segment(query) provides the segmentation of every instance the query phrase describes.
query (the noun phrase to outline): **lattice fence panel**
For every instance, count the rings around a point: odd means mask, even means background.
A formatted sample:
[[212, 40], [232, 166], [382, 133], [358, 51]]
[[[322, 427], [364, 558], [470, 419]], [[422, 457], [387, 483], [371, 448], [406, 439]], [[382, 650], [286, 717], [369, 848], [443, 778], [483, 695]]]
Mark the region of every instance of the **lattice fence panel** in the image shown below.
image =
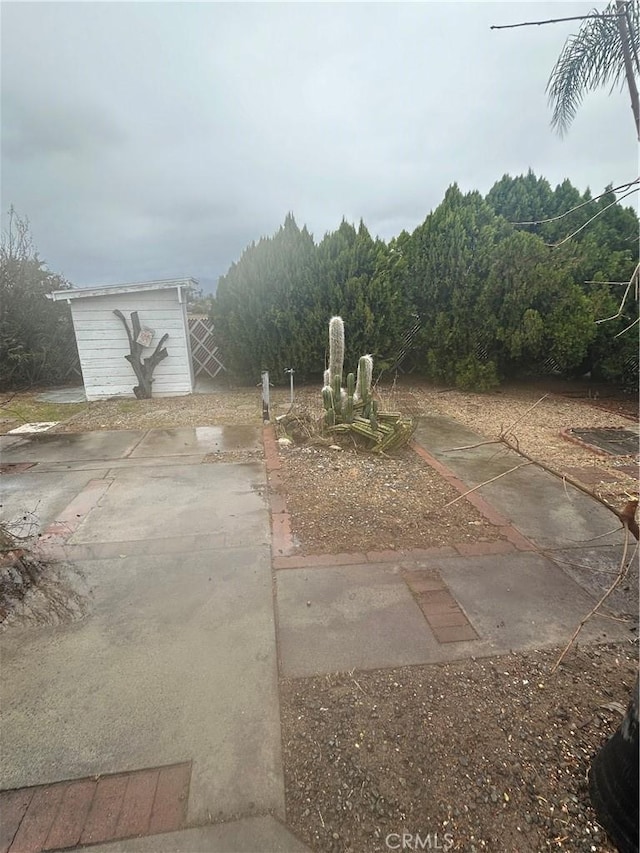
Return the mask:
[[213, 323], [208, 317], [198, 316], [190, 316], [188, 319], [193, 366], [195, 375], [206, 375], [214, 379], [226, 369], [219, 355], [219, 347], [215, 344]]

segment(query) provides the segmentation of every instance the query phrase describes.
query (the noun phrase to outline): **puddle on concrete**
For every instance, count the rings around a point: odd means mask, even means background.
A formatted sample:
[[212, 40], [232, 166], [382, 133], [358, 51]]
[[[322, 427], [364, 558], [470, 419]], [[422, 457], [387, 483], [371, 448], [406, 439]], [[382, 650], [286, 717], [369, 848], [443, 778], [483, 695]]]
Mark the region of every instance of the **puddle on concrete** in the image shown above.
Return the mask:
[[247, 425], [242, 426], [223, 426], [215, 428], [220, 431], [220, 450], [222, 452], [244, 448], [249, 449], [255, 449], [256, 442], [260, 443], [260, 435], [258, 427]]
[[224, 455], [238, 452], [251, 453], [262, 450], [261, 434], [258, 427], [247, 425], [242, 426], [221, 426], [181, 427], [150, 430], [131, 455], [135, 458], [142, 457], [197, 454], [202, 453], [213, 455], [218, 453]]

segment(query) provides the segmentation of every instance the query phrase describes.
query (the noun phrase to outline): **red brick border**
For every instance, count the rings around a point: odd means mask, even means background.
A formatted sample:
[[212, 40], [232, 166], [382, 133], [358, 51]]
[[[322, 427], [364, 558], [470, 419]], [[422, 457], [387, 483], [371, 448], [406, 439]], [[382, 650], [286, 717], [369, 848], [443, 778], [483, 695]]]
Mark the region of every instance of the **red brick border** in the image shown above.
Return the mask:
[[566, 428], [561, 430], [559, 434], [561, 438], [571, 443], [579, 446], [597, 455], [605, 457], [609, 455], [600, 448], [585, 441], [569, 433], [570, 428]]
[[137, 771], [67, 781], [27, 788], [0, 791], [0, 853], [39, 853], [43, 851], [73, 848], [82, 845], [179, 830], [186, 824], [191, 762]]
[[285, 557], [292, 554], [295, 549], [295, 544], [292, 536], [290, 515], [287, 510], [285, 495], [281, 494], [282, 484], [282, 477], [281, 473], [282, 465], [277, 446], [274, 427], [270, 423], [263, 426], [263, 440], [265, 463], [268, 481], [268, 491], [272, 536], [271, 540], [272, 560]]
[[[511, 524], [509, 520], [500, 513], [482, 497], [475, 492], [466, 494], [469, 490], [466, 484], [445, 465], [416, 442], [412, 441], [409, 446], [454, 488], [461, 494], [465, 495], [465, 499], [474, 506], [489, 523], [500, 528], [500, 533], [510, 541], [518, 550], [527, 551], [536, 550], [535, 545], [531, 542]], [[481, 550], [481, 554], [503, 553], [489, 550]], [[491, 546], [495, 543], [476, 543], [482, 546]]]
[[0, 475], [5, 474], [16, 474], [21, 473], [35, 466], [38, 463], [32, 462], [18, 462], [16, 463], [0, 463]]
[[64, 546], [71, 535], [75, 532], [89, 512], [96, 506], [112, 484], [114, 479], [108, 478], [90, 480], [86, 485], [58, 515], [56, 521], [52, 522], [40, 535], [34, 549], [38, 556], [49, 559], [65, 558]]
[[446, 643], [478, 640], [478, 635], [469, 621], [466, 615], [437, 572], [433, 571], [405, 570], [402, 575], [427, 621], [437, 641], [442, 644]]
[[[599, 456], [611, 459], [617, 457], [613, 454], [611, 454], [599, 447], [588, 442], [573, 434], [572, 431], [576, 427], [567, 427], [559, 432], [560, 437], [569, 442], [577, 445]], [[615, 429], [624, 430], [624, 427], [610, 427], [609, 429], [613, 430]]]

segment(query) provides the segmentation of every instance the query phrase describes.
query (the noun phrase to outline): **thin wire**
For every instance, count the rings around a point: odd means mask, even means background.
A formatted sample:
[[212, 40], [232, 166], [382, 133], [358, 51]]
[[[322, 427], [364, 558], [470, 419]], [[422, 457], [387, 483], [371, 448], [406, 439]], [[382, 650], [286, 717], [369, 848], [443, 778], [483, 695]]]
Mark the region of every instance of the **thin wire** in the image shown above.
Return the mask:
[[599, 216], [611, 207], [630, 195], [640, 191], [640, 188], [630, 191], [606, 206], [588, 220], [581, 226], [562, 240], [557, 243], [549, 244], [548, 242], [546, 245], [555, 248], [560, 246], [576, 235], [586, 227]]
[[599, 195], [580, 204], [557, 216], [546, 219], [532, 221], [512, 222], [509, 224], [518, 225], [534, 225], [543, 224], [549, 222], [556, 221], [605, 196], [621, 189], [630, 187], [640, 182], [640, 177], [634, 180], [605, 191]]

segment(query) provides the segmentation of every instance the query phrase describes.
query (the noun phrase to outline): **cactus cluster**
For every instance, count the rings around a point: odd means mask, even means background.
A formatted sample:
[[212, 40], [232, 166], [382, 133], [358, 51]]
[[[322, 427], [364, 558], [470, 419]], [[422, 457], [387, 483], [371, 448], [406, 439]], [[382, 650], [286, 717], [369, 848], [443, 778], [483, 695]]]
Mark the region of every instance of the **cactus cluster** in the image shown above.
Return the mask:
[[356, 376], [351, 371], [346, 378], [346, 390], [342, 385], [344, 362], [344, 324], [341, 317], [335, 316], [329, 322], [329, 367], [325, 371], [322, 395], [325, 412], [324, 421], [327, 428], [334, 433], [352, 432], [369, 440], [374, 451], [382, 452], [397, 449], [407, 444], [415, 428], [411, 419], [402, 417], [400, 413], [378, 411], [378, 403], [372, 395], [373, 360], [371, 355], [364, 355], [359, 360]]

